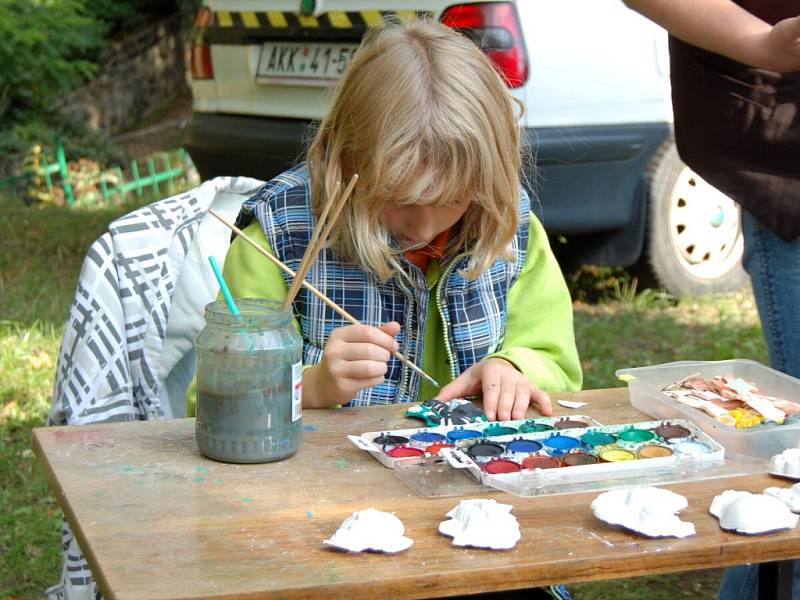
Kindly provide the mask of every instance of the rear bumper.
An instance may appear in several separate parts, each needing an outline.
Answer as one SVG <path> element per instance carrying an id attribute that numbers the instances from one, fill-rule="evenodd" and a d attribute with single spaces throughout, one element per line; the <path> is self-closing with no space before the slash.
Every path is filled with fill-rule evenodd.
<path id="1" fill-rule="evenodd" d="M 194 113 L 182 132 L 182 143 L 189 153 L 202 179 L 206 180 L 218 176 L 247 176 L 267 181 L 303 159 L 307 141 L 313 133 L 311 121 L 203 113 Z"/>
<path id="2" fill-rule="evenodd" d="M 600 126 L 531 129 L 523 131 L 523 141 L 532 151 L 536 167 L 525 169 L 526 186 L 539 201 L 534 201 L 533 208 L 550 234 L 569 236 L 618 232 L 635 223 L 640 212 L 642 187 L 645 172 L 653 154 L 670 133 L 670 126 L 667 122 Z M 189 152 L 203 180 L 221 175 L 246 176 L 267 180 L 302 160 L 308 142 L 313 134 L 313 122 L 293 119 L 194 113 L 183 132 L 183 143 Z"/>

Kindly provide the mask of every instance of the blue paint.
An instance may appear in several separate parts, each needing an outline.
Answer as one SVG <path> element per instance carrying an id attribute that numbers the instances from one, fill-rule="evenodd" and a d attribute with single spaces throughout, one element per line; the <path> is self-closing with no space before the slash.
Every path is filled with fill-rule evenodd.
<path id="1" fill-rule="evenodd" d="M 313 512 L 309 511 L 308 512 L 307 510 L 306 515 L 308 519 L 313 519 Z"/>
<path id="2" fill-rule="evenodd" d="M 446 437 L 443 435 L 438 433 L 426 431 L 420 431 L 410 436 L 410 440 L 422 443 L 429 443 L 445 441 Z"/>
<path id="3" fill-rule="evenodd" d="M 313 432 L 318 430 L 318 426 L 311 424 L 307 424 L 303 426 L 303 431 L 309 432 Z"/>
<path id="4" fill-rule="evenodd" d="M 541 450 L 542 446 L 539 442 L 532 440 L 516 439 L 518 440 L 513 440 L 506 445 L 506 451 L 520 453 L 532 453 Z"/>
<path id="5" fill-rule="evenodd" d="M 476 438 L 482 437 L 482 433 L 478 431 L 466 429 L 454 429 L 447 433 L 447 439 L 453 442 L 460 440 Z"/>
<path id="6" fill-rule="evenodd" d="M 558 450 L 563 451 L 580 446 L 580 441 L 571 437 L 559 434 L 555 434 L 544 440 L 544 444 L 549 447 Z"/>

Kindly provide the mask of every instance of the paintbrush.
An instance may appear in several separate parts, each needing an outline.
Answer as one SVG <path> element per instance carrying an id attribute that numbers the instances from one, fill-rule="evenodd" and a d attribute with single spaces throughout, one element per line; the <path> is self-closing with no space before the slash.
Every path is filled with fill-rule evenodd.
<path id="1" fill-rule="evenodd" d="M 213 209 L 209 209 L 209 213 L 220 221 L 254 248 L 260 253 L 267 258 L 291 277 L 296 277 L 296 273 L 271 253 L 260 245 L 235 225 L 227 220 L 226 218 Z M 301 281 L 303 286 L 351 324 L 358 325 L 362 324 L 357 319 L 333 301 L 311 284 L 305 281 Z M 438 382 L 398 351 L 394 351 L 392 355 L 439 389 L 441 387 Z"/>
<path id="2" fill-rule="evenodd" d="M 337 197 L 340 186 L 340 181 L 335 182 L 334 190 L 330 200 L 323 209 L 297 271 L 296 275 L 292 281 L 283 305 L 284 311 L 291 305 L 308 271 L 315 260 L 322 246 L 326 241 L 343 207 L 353 190 L 359 175 L 354 174 L 344 192 Z M 327 219 L 330 211 L 330 219 Z"/>

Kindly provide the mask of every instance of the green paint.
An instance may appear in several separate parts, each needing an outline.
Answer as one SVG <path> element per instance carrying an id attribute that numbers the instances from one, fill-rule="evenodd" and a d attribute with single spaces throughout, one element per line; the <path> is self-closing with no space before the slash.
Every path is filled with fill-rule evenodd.
<path id="1" fill-rule="evenodd" d="M 527 433 L 547 431 L 555 429 L 550 425 L 543 423 L 538 423 L 533 420 L 528 420 L 519 427 L 519 432 L 523 433 Z"/>
<path id="2" fill-rule="evenodd" d="M 241 498 L 242 502 L 245 503 L 249 504 L 254 502 L 254 499 L 250 498 Z"/>
<path id="3" fill-rule="evenodd" d="M 336 467 L 343 470 L 348 468 L 348 461 L 345 459 L 337 459 L 335 462 Z"/>
<path id="4" fill-rule="evenodd" d="M 202 466 L 196 466 L 195 469 L 196 472 L 201 473 L 208 473 L 208 469 L 206 467 Z"/>
<path id="5" fill-rule="evenodd" d="M 196 482 L 201 482 L 205 481 L 205 477 L 200 476 L 198 476 L 194 478 Z"/>
<path id="6" fill-rule="evenodd" d="M 624 441 L 637 443 L 649 441 L 655 438 L 655 434 L 651 431 L 638 429 L 628 429 L 618 434 L 619 439 Z"/>
<path id="7" fill-rule="evenodd" d="M 509 426 L 504 426 L 494 423 L 483 430 L 483 435 L 486 437 L 493 437 L 498 436 L 509 435 L 517 433 L 517 429 L 513 427 Z"/>

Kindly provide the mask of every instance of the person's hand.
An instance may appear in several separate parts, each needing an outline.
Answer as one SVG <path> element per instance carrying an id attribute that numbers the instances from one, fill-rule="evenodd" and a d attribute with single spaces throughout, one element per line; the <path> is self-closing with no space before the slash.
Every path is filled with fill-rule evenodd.
<path id="1" fill-rule="evenodd" d="M 507 420 L 524 418 L 529 404 L 535 404 L 543 415 L 552 415 L 552 408 L 549 395 L 535 386 L 509 362 L 500 358 L 488 358 L 474 365 L 441 389 L 436 399 L 445 402 L 456 398 L 482 394 L 483 398 L 483 410 L 488 420 Z"/>
<path id="2" fill-rule="evenodd" d="M 781 20 L 774 25 L 767 35 L 764 41 L 763 50 L 768 69 L 783 72 L 800 71 L 800 16 Z"/>
<path id="3" fill-rule="evenodd" d="M 335 329 L 327 340 L 320 363 L 304 371 L 303 378 L 303 406 L 308 408 L 333 406 L 348 402 L 359 390 L 382 383 L 392 354 L 397 348 L 397 343 L 394 338 L 400 331 L 400 325 L 393 321 L 378 327 L 363 325 L 350 325 Z"/>

